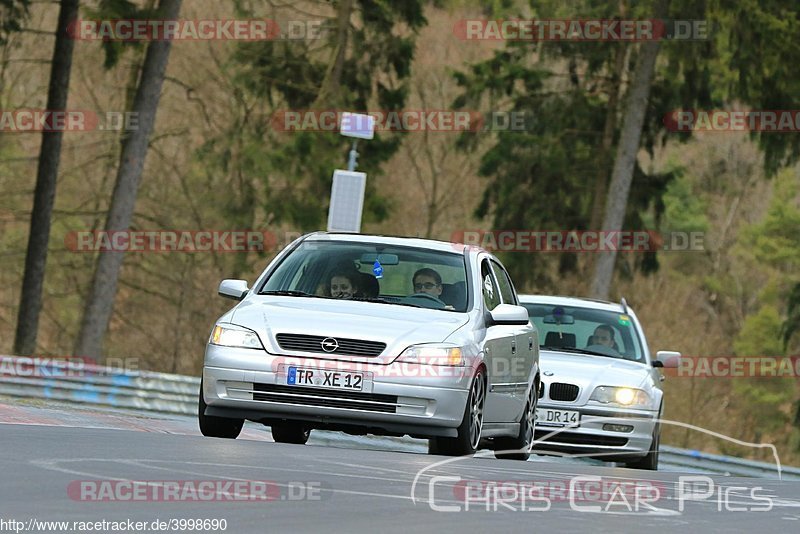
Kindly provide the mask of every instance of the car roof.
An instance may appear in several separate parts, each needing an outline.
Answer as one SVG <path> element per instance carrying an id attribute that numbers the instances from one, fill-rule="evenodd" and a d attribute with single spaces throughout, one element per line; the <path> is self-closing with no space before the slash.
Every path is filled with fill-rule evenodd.
<path id="1" fill-rule="evenodd" d="M 588 308 L 611 311 L 621 313 L 626 313 L 621 304 L 602 300 L 582 297 L 541 295 L 523 295 L 518 295 L 521 304 L 529 303 Z M 629 306 L 626 312 L 631 313 L 632 311 Z"/>
<path id="2" fill-rule="evenodd" d="M 462 254 L 467 250 L 466 245 L 436 240 L 412 237 L 391 236 L 372 234 L 341 233 L 327 232 L 317 232 L 308 235 L 306 240 L 311 241 L 322 241 L 334 239 L 340 241 L 359 243 L 371 243 L 378 242 L 396 246 L 404 246 L 422 248 L 445 252 L 452 252 Z"/>

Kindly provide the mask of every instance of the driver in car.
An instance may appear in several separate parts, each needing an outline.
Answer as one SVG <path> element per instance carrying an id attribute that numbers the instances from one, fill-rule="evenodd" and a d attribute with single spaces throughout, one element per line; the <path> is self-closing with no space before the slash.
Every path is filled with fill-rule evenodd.
<path id="1" fill-rule="evenodd" d="M 602 324 L 597 326 L 591 339 L 591 345 L 600 345 L 618 352 L 619 348 L 615 340 L 615 333 L 613 327 L 606 324 Z"/>
<path id="2" fill-rule="evenodd" d="M 431 295 L 439 299 L 442 292 L 442 279 L 438 272 L 430 268 L 422 268 L 415 272 L 412 278 L 414 293 L 423 293 Z"/>

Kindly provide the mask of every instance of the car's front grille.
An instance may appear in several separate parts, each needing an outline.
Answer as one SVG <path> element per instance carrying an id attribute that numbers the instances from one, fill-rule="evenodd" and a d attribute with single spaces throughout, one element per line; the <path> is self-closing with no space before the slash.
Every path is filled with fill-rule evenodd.
<path id="1" fill-rule="evenodd" d="M 278 333 L 276 338 L 281 349 L 299 351 L 332 354 L 348 356 L 374 357 L 380 355 L 386 347 L 386 343 L 373 341 L 341 338 L 330 336 Z M 330 350 L 323 349 L 323 341 L 326 341 L 326 346 Z"/>
<path id="2" fill-rule="evenodd" d="M 572 384 L 562 383 L 551 383 L 549 389 L 549 396 L 551 400 L 570 402 L 577 399 L 579 390 L 578 386 Z"/>
<path id="3" fill-rule="evenodd" d="M 396 413 L 398 397 L 394 395 L 378 394 L 352 391 L 270 384 L 254 383 L 253 388 L 253 400 L 298 405 L 353 409 L 376 412 L 389 413 Z"/>
<path id="4" fill-rule="evenodd" d="M 589 435 L 563 431 L 552 435 L 543 440 L 546 444 L 547 442 L 582 445 L 617 446 L 621 447 L 627 445 L 628 438 L 619 437 L 596 435 Z M 549 431 L 535 430 L 535 440 L 541 440 L 553 431 Z"/>

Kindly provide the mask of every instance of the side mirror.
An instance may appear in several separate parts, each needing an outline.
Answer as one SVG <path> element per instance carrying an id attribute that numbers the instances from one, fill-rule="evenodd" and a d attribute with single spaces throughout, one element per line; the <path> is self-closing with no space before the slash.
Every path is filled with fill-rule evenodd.
<path id="1" fill-rule="evenodd" d="M 506 304 L 499 304 L 496 308 L 489 313 L 491 318 L 490 325 L 526 325 L 529 321 L 527 309 L 521 306 Z"/>
<path id="2" fill-rule="evenodd" d="M 246 280 L 230 279 L 225 279 L 220 284 L 218 290 L 218 295 L 238 301 L 242 300 L 249 290 Z"/>
<path id="3" fill-rule="evenodd" d="M 668 368 L 677 368 L 679 365 L 682 353 L 673 351 L 657 351 L 656 358 L 652 363 L 653 367 Z"/>

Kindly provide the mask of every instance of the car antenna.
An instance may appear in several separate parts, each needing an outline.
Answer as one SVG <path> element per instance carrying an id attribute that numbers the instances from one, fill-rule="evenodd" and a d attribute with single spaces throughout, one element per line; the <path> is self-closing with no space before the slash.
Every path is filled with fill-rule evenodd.
<path id="1" fill-rule="evenodd" d="M 625 297 L 621 298 L 621 306 L 623 309 L 623 313 L 628 313 L 627 304 Z"/>

